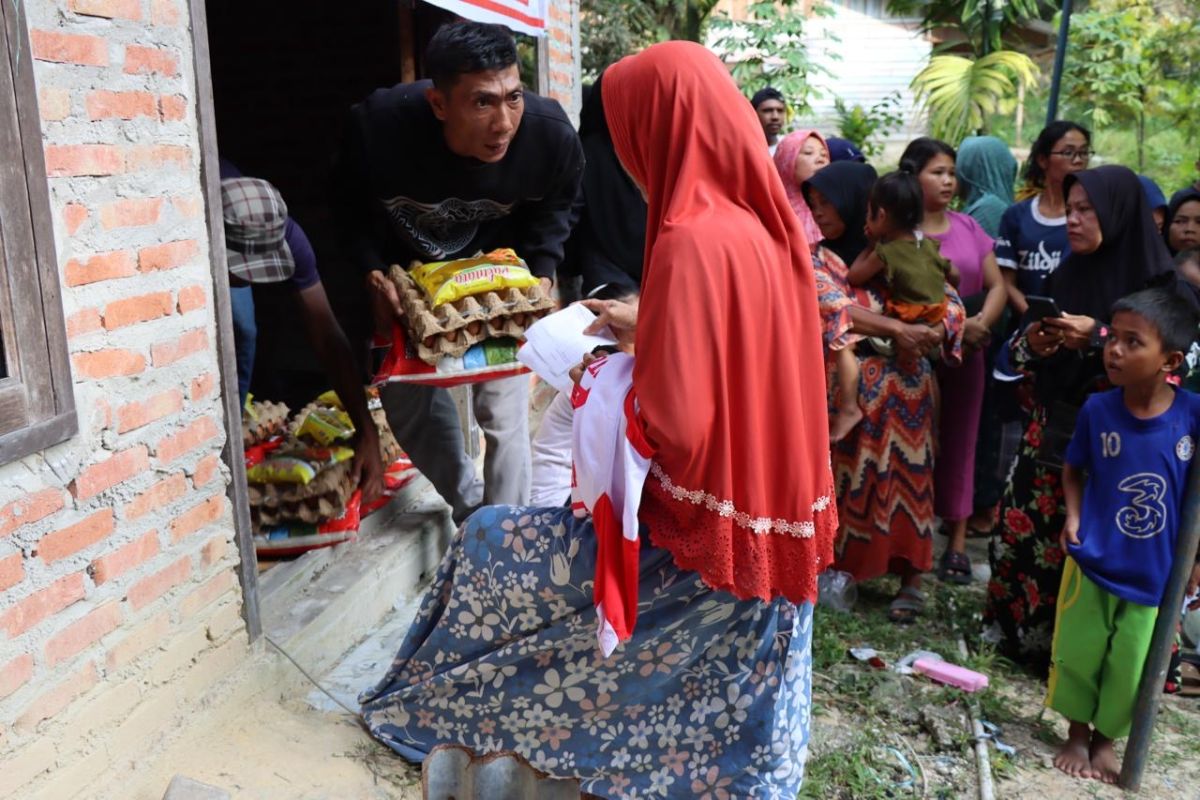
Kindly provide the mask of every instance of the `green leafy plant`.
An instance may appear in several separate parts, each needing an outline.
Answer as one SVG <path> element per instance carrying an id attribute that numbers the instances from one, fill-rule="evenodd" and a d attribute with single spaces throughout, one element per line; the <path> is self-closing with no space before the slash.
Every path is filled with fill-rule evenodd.
<path id="1" fill-rule="evenodd" d="M 883 150 L 883 141 L 902 124 L 903 119 L 899 111 L 901 98 L 899 92 L 893 92 L 868 108 L 858 104 L 849 107 L 841 98 L 835 99 L 834 103 L 839 135 L 855 144 L 869 157 L 879 155 Z"/>
<path id="2" fill-rule="evenodd" d="M 903 17 L 919 17 L 922 32 L 928 34 L 938 31 L 952 30 L 961 35 L 962 42 L 951 36 L 939 47 L 956 49 L 965 43 L 972 54 L 978 57 L 1004 48 L 1004 41 L 1013 28 L 1028 19 L 1043 18 L 1053 13 L 1053 8 L 1058 4 L 1034 0 L 888 0 L 887 7 L 890 14 Z"/>
<path id="3" fill-rule="evenodd" d="M 1012 50 L 1001 50 L 976 59 L 953 55 L 932 56 L 929 63 L 911 82 L 918 102 L 927 109 L 932 136 L 956 143 L 966 136 L 985 129 L 988 118 L 991 114 L 1008 109 L 1016 100 L 1019 83 L 1032 84 L 1037 78 L 1039 69 L 1027 55 Z"/>
<path id="4" fill-rule="evenodd" d="M 734 20 L 722 14 L 710 20 L 712 35 L 710 45 L 730 67 L 734 79 L 748 97 L 763 86 L 770 85 L 780 90 L 786 99 L 791 114 L 804 114 L 812 111 L 811 100 L 823 96 L 812 84 L 813 75 L 830 75 L 828 70 L 812 59 L 809 47 L 803 39 L 806 18 L 803 4 L 797 0 L 760 0 L 749 5 L 746 20 Z M 824 3 L 812 6 L 812 13 L 824 15 L 833 13 Z"/>

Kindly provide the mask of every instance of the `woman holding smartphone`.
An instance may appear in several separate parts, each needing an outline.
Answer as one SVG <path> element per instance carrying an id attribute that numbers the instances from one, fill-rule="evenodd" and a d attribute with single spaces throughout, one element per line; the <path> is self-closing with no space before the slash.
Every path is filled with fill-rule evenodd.
<path id="1" fill-rule="evenodd" d="M 992 572 L 984 618 L 985 638 L 999 645 L 1004 655 L 1043 670 L 1047 669 L 1064 554 L 1057 543 L 1066 517 L 1060 479 L 1063 453 L 1074 431 L 1075 415 L 1089 393 L 1108 388 L 1102 361 L 1104 323 L 1115 300 L 1149 285 L 1170 284 L 1195 304 L 1195 293 L 1175 277 L 1171 258 L 1157 230 L 1136 175 L 1126 167 L 1113 165 L 1080 172 L 1065 178 L 1067 233 L 1071 254 L 1049 280 L 1047 298 L 1030 304 L 1031 313 L 1023 319 L 1024 330 L 1011 344 L 1014 363 L 1035 373 L 1035 404 L 1001 505 L 999 533 L 989 546 Z"/>

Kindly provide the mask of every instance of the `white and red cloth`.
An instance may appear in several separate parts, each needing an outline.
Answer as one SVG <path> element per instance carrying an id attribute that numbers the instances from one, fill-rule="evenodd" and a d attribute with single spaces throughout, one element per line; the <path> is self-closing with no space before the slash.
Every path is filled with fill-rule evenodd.
<path id="1" fill-rule="evenodd" d="M 609 656 L 620 642 L 629 639 L 636 621 L 640 546 L 638 513 L 644 484 L 650 471 L 652 451 L 637 420 L 637 405 L 633 385 L 634 357 L 618 352 L 590 363 L 570 397 L 574 408 L 572 507 L 578 517 L 590 512 L 596 534 L 597 548 L 594 600 L 599 619 L 598 640 L 603 656 Z"/>

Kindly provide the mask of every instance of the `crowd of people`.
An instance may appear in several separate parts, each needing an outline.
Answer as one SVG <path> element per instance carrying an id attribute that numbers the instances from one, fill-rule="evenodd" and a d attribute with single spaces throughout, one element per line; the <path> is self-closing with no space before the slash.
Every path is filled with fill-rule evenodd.
<path id="1" fill-rule="evenodd" d="M 418 761 L 439 743 L 459 743 L 480 752 L 516 751 L 547 773 L 576 778 L 598 796 L 794 797 L 800 785 L 809 736 L 811 637 L 819 574 L 834 568 L 861 582 L 894 573 L 901 583 L 887 616 L 901 625 L 925 612 L 924 576 L 962 585 L 975 579 L 965 543 L 974 532 L 992 537 L 985 637 L 1011 658 L 1051 671 L 1049 703 L 1072 721 L 1058 765 L 1070 774 L 1115 780 L 1112 740 L 1124 735 L 1153 616 L 1171 560 L 1183 483 L 1200 424 L 1193 397 L 1167 383 L 1195 364 L 1200 187 L 1185 188 L 1166 203 L 1124 166 L 1091 167 L 1090 133 L 1073 122 L 1053 122 L 1037 137 L 1021 174 L 1008 144 L 983 135 L 952 144 L 922 137 L 909 143 L 896 170 L 880 176 L 852 143 L 786 127 L 786 97 L 768 87 L 747 103 L 720 60 L 696 43 L 662 43 L 612 65 L 589 91 L 577 135 L 557 105 L 521 90 L 512 38 L 496 26 L 457 22 L 436 33 L 425 59 L 433 81 L 380 90 L 354 109 L 340 166 L 348 242 L 384 323 L 399 310 L 382 272 L 387 264 L 450 257 L 487 247 L 515 244 L 538 276 L 579 274 L 586 305 L 619 340 L 624 372 L 584 353 L 574 395 L 555 400 L 529 466 L 526 380 L 476 394 L 476 411 L 488 434 L 486 480 L 476 479 L 444 391 L 394 387 L 383 399 L 397 437 L 462 522 L 390 671 L 361 698 L 370 732 L 405 757 Z M 635 498 L 614 484 L 610 507 L 583 514 L 569 502 L 569 476 L 621 458 L 647 467 Z M 592 453 L 597 405 L 611 395 L 617 440 Z M 1069 606 L 1087 618 L 1073 625 L 1116 634 L 1054 639 L 1055 616 Z M 617 597 L 625 603 L 617 649 L 597 645 L 597 618 L 613 619 Z M 933 535 L 940 524 L 948 543 L 935 560 Z"/>

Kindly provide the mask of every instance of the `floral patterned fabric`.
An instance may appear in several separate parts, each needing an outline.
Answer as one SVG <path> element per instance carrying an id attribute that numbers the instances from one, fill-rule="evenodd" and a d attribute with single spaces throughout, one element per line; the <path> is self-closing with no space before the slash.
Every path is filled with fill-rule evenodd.
<path id="1" fill-rule="evenodd" d="M 1041 463 L 1037 457 L 1047 416 L 1045 407 L 1035 406 L 1021 441 L 1019 451 L 1001 503 L 998 534 L 989 544 L 990 579 L 984 616 L 985 638 L 998 645 L 1004 655 L 1048 672 L 1056 612 L 1056 598 L 1061 580 L 1064 556 L 1058 541 L 1066 517 L 1060 472 Z"/>
<path id="2" fill-rule="evenodd" d="M 906 363 L 890 357 L 871 355 L 861 357 L 859 399 L 865 419 L 832 450 L 842 536 L 835 568 L 851 573 L 860 582 L 891 572 L 899 572 L 905 562 L 924 572 L 932 567 L 934 374 L 928 358 Z M 846 268 L 842 260 L 822 248 L 814 265 L 827 352 L 851 345 L 858 337 L 851 333 L 850 307 L 857 304 L 881 314 L 886 303 L 882 288 L 877 284 L 853 291 L 845 281 Z M 944 323 L 948 334 L 941 358 L 948 364 L 961 362 L 961 332 L 965 314 L 956 292 L 947 284 L 950 302 Z M 837 386 L 833 374 L 829 374 L 829 387 Z"/>
<path id="3" fill-rule="evenodd" d="M 678 570 L 668 552 L 643 544 L 640 566 L 638 625 L 632 637 L 606 659 L 599 654 L 591 587 L 595 566 L 595 536 L 590 521 L 575 519 L 568 509 L 524 509 L 496 505 L 476 512 L 457 535 L 387 676 L 361 697 L 363 718 L 373 734 L 405 758 L 418 762 L 438 743 L 460 743 L 478 752 L 517 751 L 545 773 L 579 779 L 583 790 L 603 797 L 770 798 L 795 798 L 803 776 L 810 717 L 812 608 L 786 602 L 742 601 L 707 588 L 694 573 Z"/>

